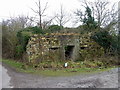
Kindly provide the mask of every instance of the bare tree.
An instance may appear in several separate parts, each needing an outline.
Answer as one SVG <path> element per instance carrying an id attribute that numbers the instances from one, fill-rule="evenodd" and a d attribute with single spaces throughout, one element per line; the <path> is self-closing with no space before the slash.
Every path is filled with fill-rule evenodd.
<path id="1" fill-rule="evenodd" d="M 54 16 L 56 16 L 56 19 L 55 19 L 57 23 L 61 26 L 65 25 L 66 23 L 70 21 L 71 17 L 70 19 L 70 15 L 68 16 L 64 10 L 62 4 L 60 8 L 60 13 L 58 13 Z"/>
<path id="2" fill-rule="evenodd" d="M 119 0 L 118 7 L 119 12 L 118 15 L 118 26 L 119 36 L 120 34 L 120 2 Z"/>
<path id="3" fill-rule="evenodd" d="M 118 15 L 118 10 L 115 9 L 115 5 L 114 3 L 111 7 L 110 4 L 110 2 L 105 2 L 98 0 L 96 1 L 98 2 L 94 2 L 95 8 L 94 7 L 95 15 L 98 21 L 98 25 L 101 26 L 105 26 L 109 24 L 111 24 L 111 22 L 113 22 L 117 21 L 118 17 L 117 13 Z M 111 8 L 108 8 L 109 7 Z"/>
<path id="4" fill-rule="evenodd" d="M 20 15 L 17 17 L 9 17 L 11 18 L 7 21 L 9 21 L 7 25 L 8 25 L 9 29 L 10 30 L 15 31 L 20 30 L 26 27 L 33 26 L 32 23 L 32 21 L 30 19 L 32 18 L 24 15 Z"/>
<path id="5" fill-rule="evenodd" d="M 21 23 L 21 27 L 24 28 L 27 26 L 28 21 L 29 17 L 27 16 L 22 15 L 18 17 L 19 22 Z"/>
<path id="6" fill-rule="evenodd" d="M 114 3 L 113 6 L 109 6 L 111 5 L 110 2 L 108 2 L 101 0 L 97 0 L 94 2 L 89 2 L 85 0 L 82 2 L 82 6 L 86 8 L 87 7 L 89 7 L 92 11 L 92 15 L 95 19 L 97 22 L 99 27 L 102 27 L 100 26 L 104 27 L 110 24 L 111 24 L 111 22 L 117 21 L 118 17 L 117 13 L 118 15 L 118 10 L 116 8 Z M 84 16 L 84 12 L 81 10 L 77 10 L 75 13 L 78 18 L 77 17 L 77 22 L 79 22 L 83 20 Z"/>
<path id="7" fill-rule="evenodd" d="M 45 29 L 49 27 L 47 26 L 50 26 L 52 22 L 56 17 L 55 15 L 53 18 L 52 16 L 52 18 L 48 20 L 44 20 L 42 24 L 42 28 Z"/>
<path id="8" fill-rule="evenodd" d="M 10 20 L 3 20 L 2 23 L 2 49 L 3 53 L 2 51 L 2 56 L 7 57 L 11 57 L 9 58 L 14 57 L 15 53 L 15 47 L 17 43 L 17 40 L 15 28 L 13 31 L 13 28 L 9 28 L 10 24 Z M 16 29 L 18 29 L 17 27 Z"/>
<path id="9" fill-rule="evenodd" d="M 39 17 L 39 25 L 41 29 L 42 27 L 42 17 L 47 15 L 44 15 L 45 11 L 46 11 L 48 2 L 46 2 L 46 4 L 43 10 L 41 6 L 41 2 L 42 1 L 38 0 L 38 2 L 35 2 L 36 6 L 37 6 L 38 10 L 35 10 L 31 8 L 35 14 L 36 13 Z"/>

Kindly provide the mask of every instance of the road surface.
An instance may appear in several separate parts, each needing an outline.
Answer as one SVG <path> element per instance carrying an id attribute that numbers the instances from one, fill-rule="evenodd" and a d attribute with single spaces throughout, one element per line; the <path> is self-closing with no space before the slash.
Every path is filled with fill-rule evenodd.
<path id="1" fill-rule="evenodd" d="M 13 69 L 5 65 L 4 65 L 3 69 L 2 73 L 3 71 L 3 85 L 1 85 L 5 88 L 6 87 L 23 88 L 118 88 L 118 71 L 117 67 L 116 69 L 109 70 L 111 71 L 106 71 L 101 73 L 86 75 L 80 75 L 65 77 L 48 77 L 40 75 L 39 76 L 37 75 L 23 73 L 17 72 Z"/>
<path id="2" fill-rule="evenodd" d="M 2 63 L 0 62 L 0 90 L 1 90 L 1 88 L 12 88 L 12 86 L 10 86 L 10 82 L 11 78 L 8 74 L 8 70 L 4 67 L 2 67 Z"/>

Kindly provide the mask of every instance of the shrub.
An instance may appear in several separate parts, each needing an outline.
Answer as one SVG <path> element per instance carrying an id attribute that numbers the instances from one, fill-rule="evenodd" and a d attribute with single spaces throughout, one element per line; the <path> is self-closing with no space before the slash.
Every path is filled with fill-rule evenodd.
<path id="1" fill-rule="evenodd" d="M 18 57 L 21 57 L 24 51 L 23 47 L 21 45 L 17 45 L 19 46 L 16 46 L 16 55 L 14 56 Z"/>
<path id="2" fill-rule="evenodd" d="M 38 64 L 38 68 L 39 68 L 46 69 L 44 68 L 49 69 L 59 69 L 63 68 L 63 63 L 57 62 L 48 61 L 44 61 Z"/>
<path id="3" fill-rule="evenodd" d="M 85 67 L 90 68 L 97 68 L 99 66 L 94 62 L 88 61 L 84 61 L 84 63 Z"/>
<path id="4" fill-rule="evenodd" d="M 114 36 L 110 35 L 108 31 L 101 31 L 96 33 L 92 36 L 90 37 L 101 46 L 104 48 L 106 54 L 107 53 L 111 55 L 120 55 L 119 50 L 120 52 L 120 39 L 119 41 L 120 37 L 119 35 Z"/>
<path id="5" fill-rule="evenodd" d="M 30 27 L 30 31 L 34 34 L 44 34 L 43 30 L 40 28 L 36 26 L 34 27 Z"/>
<path id="6" fill-rule="evenodd" d="M 24 51 L 26 51 L 26 46 L 30 37 L 30 33 L 25 31 L 23 32 L 21 31 L 17 33 L 17 36 L 19 40 L 19 43 Z"/>
<path id="7" fill-rule="evenodd" d="M 120 35 L 118 35 L 118 42 L 117 47 L 118 45 L 117 49 L 117 52 L 120 58 Z"/>
<path id="8" fill-rule="evenodd" d="M 42 29 L 36 26 L 35 27 L 31 27 L 25 28 L 18 32 L 17 34 L 18 40 L 19 38 L 19 43 L 22 47 L 25 52 L 26 50 L 26 46 L 28 43 L 29 38 L 30 40 L 30 35 L 33 34 L 43 34 L 43 33 Z"/>
<path id="9" fill-rule="evenodd" d="M 101 66 L 105 67 L 117 65 L 119 64 L 118 57 L 116 56 L 113 57 L 109 56 L 104 56 L 106 57 L 97 58 L 97 60 L 98 62 L 99 60 L 98 65 L 100 65 L 99 61 L 100 62 L 102 62 Z"/>
<path id="10" fill-rule="evenodd" d="M 101 46 L 104 48 L 104 49 L 106 53 L 109 48 L 110 50 L 111 40 L 112 42 L 112 37 L 109 33 L 108 31 L 101 31 L 96 33 L 92 36 L 90 37 Z"/>
<path id="11" fill-rule="evenodd" d="M 52 31 L 50 32 L 61 31 L 59 30 L 63 29 L 63 27 L 56 25 L 53 25 L 49 26 L 48 30 Z"/>

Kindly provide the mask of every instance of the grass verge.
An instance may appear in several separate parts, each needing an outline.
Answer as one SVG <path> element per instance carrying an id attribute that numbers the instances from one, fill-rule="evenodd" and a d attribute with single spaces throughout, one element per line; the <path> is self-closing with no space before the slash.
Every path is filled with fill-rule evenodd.
<path id="1" fill-rule="evenodd" d="M 73 69 L 69 68 L 65 68 L 60 70 L 47 69 L 41 70 L 42 69 L 39 70 L 29 66 L 28 65 L 27 69 L 23 69 L 22 64 L 23 66 L 23 63 L 12 60 L 4 59 L 2 59 L 2 62 L 16 69 L 17 71 L 22 72 L 34 74 L 46 76 L 54 76 L 52 77 L 59 76 L 70 76 L 82 74 L 91 74 L 104 71 L 109 70 L 113 68 L 114 68 L 116 67 L 102 68 L 103 69 L 97 68 L 71 68 Z"/>

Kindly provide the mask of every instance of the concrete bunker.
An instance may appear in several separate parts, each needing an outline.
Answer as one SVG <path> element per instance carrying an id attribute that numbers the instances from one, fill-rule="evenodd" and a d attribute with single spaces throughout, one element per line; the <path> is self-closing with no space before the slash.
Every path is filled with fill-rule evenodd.
<path id="1" fill-rule="evenodd" d="M 62 33 L 56 33 L 58 34 L 42 35 L 35 35 L 31 36 L 31 38 L 28 43 L 27 48 L 28 57 L 29 61 L 37 62 L 38 61 L 49 60 L 54 61 L 58 60 L 63 61 L 70 60 L 74 61 L 78 59 L 79 57 L 79 48 L 80 50 L 79 46 L 80 48 L 79 43 L 80 45 L 79 39 L 80 41 L 79 37 L 80 38 L 78 34 L 75 35 L 74 33 L 66 33 L 68 34 Z M 33 54 L 28 54 L 31 52 Z"/>

